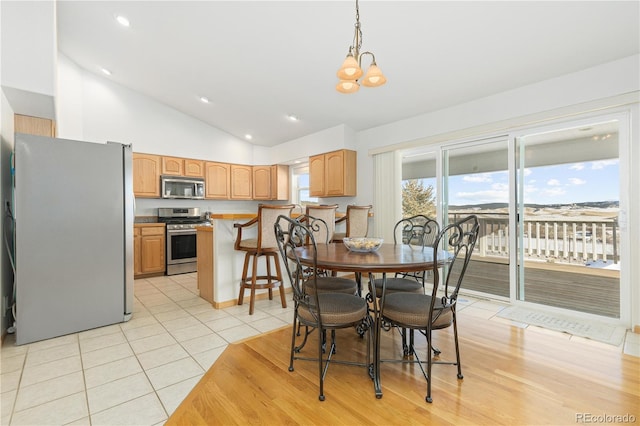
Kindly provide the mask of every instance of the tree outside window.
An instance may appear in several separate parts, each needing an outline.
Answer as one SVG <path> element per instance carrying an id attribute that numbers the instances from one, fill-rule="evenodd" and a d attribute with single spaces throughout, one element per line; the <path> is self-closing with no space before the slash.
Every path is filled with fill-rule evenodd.
<path id="1" fill-rule="evenodd" d="M 403 181 L 402 186 L 402 213 L 405 218 L 420 214 L 429 217 L 436 218 L 436 210 L 435 193 L 433 185 L 426 185 L 422 179 L 412 179 Z"/>

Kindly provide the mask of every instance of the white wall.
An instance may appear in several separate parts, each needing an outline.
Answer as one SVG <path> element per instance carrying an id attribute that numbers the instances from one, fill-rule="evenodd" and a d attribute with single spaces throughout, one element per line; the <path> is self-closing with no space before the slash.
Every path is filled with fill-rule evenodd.
<path id="1" fill-rule="evenodd" d="M 71 61 L 61 56 L 59 64 L 58 127 L 58 136 L 62 138 L 79 139 L 94 142 L 114 141 L 131 144 L 135 152 L 141 152 L 246 164 L 253 164 L 253 145 L 238 139 L 224 132 L 176 110 L 117 84 L 107 79 L 82 70 Z"/>
<path id="2" fill-rule="evenodd" d="M 278 164 L 289 163 L 297 159 L 306 159 L 310 156 L 341 149 L 351 149 L 355 150 L 355 133 L 352 129 L 345 125 L 339 125 L 309 135 L 279 144 L 269 149 L 270 158 L 272 164 Z"/>
<path id="3" fill-rule="evenodd" d="M 2 1 L 0 5 L 2 10 L 0 27 L 2 35 L 1 39 L 0 58 L 2 65 L 1 85 L 5 88 L 12 88 L 4 92 L 16 113 L 55 119 L 54 103 L 57 43 L 55 25 L 55 2 L 15 1 Z"/>

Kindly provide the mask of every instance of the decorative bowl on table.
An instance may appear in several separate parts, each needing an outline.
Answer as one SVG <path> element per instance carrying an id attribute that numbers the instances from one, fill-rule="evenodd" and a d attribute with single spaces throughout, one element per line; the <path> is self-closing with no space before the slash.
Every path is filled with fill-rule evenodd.
<path id="1" fill-rule="evenodd" d="M 343 238 L 343 242 L 346 247 L 351 251 L 356 252 L 373 252 L 379 249 L 383 242 L 383 238 L 367 237 L 359 237 L 357 238 Z"/>

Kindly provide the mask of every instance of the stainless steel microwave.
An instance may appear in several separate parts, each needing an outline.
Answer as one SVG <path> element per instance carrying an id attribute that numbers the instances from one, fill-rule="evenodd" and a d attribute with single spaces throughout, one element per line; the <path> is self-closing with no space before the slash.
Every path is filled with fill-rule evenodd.
<path id="1" fill-rule="evenodd" d="M 203 199 L 205 194 L 205 184 L 204 179 L 188 177 L 166 176 L 164 174 L 161 178 L 161 194 L 162 198 L 175 199 Z"/>

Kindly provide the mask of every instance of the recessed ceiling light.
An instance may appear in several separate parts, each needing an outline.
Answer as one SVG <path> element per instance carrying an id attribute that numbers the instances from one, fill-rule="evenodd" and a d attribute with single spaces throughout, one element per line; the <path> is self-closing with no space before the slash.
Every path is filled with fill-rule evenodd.
<path id="1" fill-rule="evenodd" d="M 253 138 L 251 134 L 245 134 L 245 139 L 250 140 Z"/>
<path id="2" fill-rule="evenodd" d="M 207 97 L 203 96 L 199 97 L 200 101 L 206 104 L 209 104 L 210 102 L 210 101 Z"/>
<path id="3" fill-rule="evenodd" d="M 101 68 L 101 70 L 104 74 L 108 76 L 112 75 L 112 72 L 109 70 L 105 68 Z"/>
<path id="4" fill-rule="evenodd" d="M 125 27 L 130 27 L 130 21 L 125 17 L 121 15 L 116 15 L 115 19 L 116 19 L 118 23 Z"/>
<path id="5" fill-rule="evenodd" d="M 293 114 L 288 114 L 287 117 L 290 121 L 296 122 L 299 121 L 299 117 Z"/>

